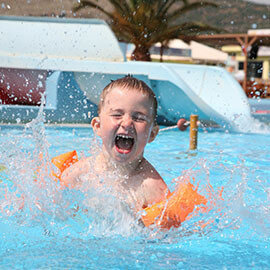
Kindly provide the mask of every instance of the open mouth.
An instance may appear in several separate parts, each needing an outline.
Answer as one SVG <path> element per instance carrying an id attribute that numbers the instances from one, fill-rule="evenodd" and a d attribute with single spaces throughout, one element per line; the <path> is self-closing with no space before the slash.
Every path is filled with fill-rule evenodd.
<path id="1" fill-rule="evenodd" d="M 131 151 L 134 144 L 134 138 L 133 138 L 130 136 L 122 134 L 118 134 L 115 139 L 115 145 L 118 152 L 122 154 L 127 154 Z"/>

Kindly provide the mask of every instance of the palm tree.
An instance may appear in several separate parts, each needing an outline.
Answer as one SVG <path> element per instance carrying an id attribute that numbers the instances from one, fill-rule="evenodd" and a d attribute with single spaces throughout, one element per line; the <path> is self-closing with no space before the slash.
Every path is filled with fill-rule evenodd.
<path id="1" fill-rule="evenodd" d="M 194 9 L 210 6 L 213 7 L 218 7 L 214 3 L 203 1 L 188 3 L 188 0 L 107 0 L 113 8 L 112 11 L 105 10 L 101 5 L 97 4 L 98 0 L 80 0 L 80 2 L 74 6 L 73 10 L 74 12 L 87 7 L 96 9 L 108 17 L 108 22 L 118 39 L 120 41 L 134 44 L 135 48 L 132 54 L 132 60 L 147 61 L 151 61 L 149 50 L 152 46 L 158 42 L 162 44 L 167 44 L 169 40 L 175 39 L 180 35 L 194 34 L 209 30 L 218 31 L 217 29 L 208 25 L 196 22 L 189 22 L 181 23 L 177 22 L 181 16 Z"/>

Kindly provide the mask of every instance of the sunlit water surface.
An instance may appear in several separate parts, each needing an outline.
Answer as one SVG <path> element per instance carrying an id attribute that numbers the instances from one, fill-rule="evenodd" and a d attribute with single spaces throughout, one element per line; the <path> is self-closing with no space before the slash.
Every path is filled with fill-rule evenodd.
<path id="1" fill-rule="evenodd" d="M 163 231 L 153 228 L 144 228 L 138 224 L 137 220 L 119 198 L 106 190 L 98 191 L 90 188 L 83 192 L 77 190 L 61 189 L 58 183 L 50 178 L 51 158 L 64 152 L 76 149 L 80 156 L 95 155 L 99 141 L 94 136 L 91 128 L 69 127 L 46 127 L 38 120 L 25 127 L 0 126 L 0 246 L 0 269 L 137 269 L 212 269 L 244 269 L 249 268 L 266 269 L 270 267 L 270 190 L 269 186 L 270 174 L 270 134 L 250 134 L 228 133 L 216 131 L 199 131 L 198 152 L 188 153 L 189 133 L 175 130 L 161 132 L 153 143 L 147 145 L 145 156 L 155 166 L 170 188 L 173 191 L 180 175 L 192 179 L 199 188 L 199 192 L 206 196 L 210 186 L 214 194 L 220 187 L 224 188 L 222 199 L 215 198 L 215 204 L 208 213 L 201 213 L 182 224 L 181 228 Z M 202 223 L 208 226 L 202 227 Z"/>

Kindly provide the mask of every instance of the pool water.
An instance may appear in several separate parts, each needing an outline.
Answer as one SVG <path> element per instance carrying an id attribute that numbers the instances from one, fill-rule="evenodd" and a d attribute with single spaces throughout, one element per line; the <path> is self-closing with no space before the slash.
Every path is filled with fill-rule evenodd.
<path id="1" fill-rule="evenodd" d="M 214 195 L 223 186 L 222 199 L 216 197 L 210 211 L 201 213 L 184 222 L 180 228 L 167 231 L 162 231 L 155 228 L 143 228 L 117 197 L 105 192 L 100 193 L 90 188 L 84 193 L 77 190 L 61 189 L 57 183 L 50 179 L 50 160 L 53 156 L 76 149 L 80 155 L 95 155 L 101 141 L 94 137 L 91 127 L 59 127 L 53 126 L 45 127 L 42 122 L 36 121 L 26 127 L 0 126 L 0 269 L 161 269 L 165 268 L 170 269 L 270 269 L 270 189 L 269 185 L 270 177 L 270 134 L 228 133 L 217 130 L 199 130 L 198 151 L 192 152 L 188 151 L 189 137 L 188 131 L 169 130 L 160 132 L 156 140 L 146 147 L 145 156 L 156 168 L 172 191 L 180 180 L 179 176 L 192 179 L 201 194 L 207 196 L 210 187 Z M 88 206 L 94 201 L 98 201 L 95 208 Z"/>

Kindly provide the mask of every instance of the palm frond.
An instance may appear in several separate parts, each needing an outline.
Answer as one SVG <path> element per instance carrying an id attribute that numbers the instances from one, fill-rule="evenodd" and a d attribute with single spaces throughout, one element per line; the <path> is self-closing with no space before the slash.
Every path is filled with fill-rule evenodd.
<path id="1" fill-rule="evenodd" d="M 177 2 L 179 2 L 179 0 L 171 0 L 169 1 L 165 1 L 164 6 L 163 4 L 160 8 L 160 10 L 158 10 L 158 15 L 162 17 L 166 16 L 164 15 L 167 14 L 169 10 L 173 5 L 174 4 Z M 183 2 L 183 0 L 180 1 Z"/>
<path id="2" fill-rule="evenodd" d="M 184 23 L 180 25 L 178 25 L 179 29 L 180 30 L 176 33 L 179 37 L 180 33 L 182 35 L 190 35 L 199 34 L 207 32 L 212 32 L 219 33 L 223 31 L 222 29 L 216 27 L 210 26 L 210 25 L 198 22 L 187 22 L 189 23 Z"/>
<path id="3" fill-rule="evenodd" d="M 121 1 L 117 0 L 109 0 L 109 1 L 115 9 L 115 11 L 117 11 L 122 14 L 126 14 L 130 13 L 129 7 L 126 2 L 124 2 L 120 0 Z"/>
<path id="4" fill-rule="evenodd" d="M 80 3 L 74 6 L 73 11 L 77 11 L 84 8 L 93 8 L 103 13 L 110 19 L 109 24 L 119 40 L 135 44 L 136 48 L 135 52 L 137 52 L 140 57 L 135 57 L 135 59 L 149 59 L 149 48 L 158 42 L 165 44 L 170 40 L 177 38 L 181 35 L 187 35 L 205 32 L 206 31 L 221 32 L 221 30 L 202 23 L 194 22 L 177 23 L 178 19 L 184 14 L 195 9 L 207 7 L 207 6 L 216 7 L 217 5 L 208 1 L 199 1 L 191 3 L 187 0 L 106 0 L 113 7 L 113 11 L 107 11 L 106 7 L 97 4 L 98 0 L 81 0 Z M 172 9 L 175 4 L 182 4 L 178 9 Z M 139 58 L 144 54 L 145 57 Z"/>

